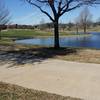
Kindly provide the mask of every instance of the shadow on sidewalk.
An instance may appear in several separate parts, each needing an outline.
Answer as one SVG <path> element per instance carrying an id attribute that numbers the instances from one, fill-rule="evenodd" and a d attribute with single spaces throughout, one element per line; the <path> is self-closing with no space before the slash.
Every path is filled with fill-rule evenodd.
<path id="1" fill-rule="evenodd" d="M 0 66 L 7 64 L 9 65 L 8 68 L 12 67 L 16 65 L 30 64 L 34 64 L 35 62 L 40 63 L 45 60 L 49 58 L 53 58 L 57 56 L 61 56 L 68 55 L 73 53 L 77 53 L 77 50 L 76 49 L 66 48 L 55 49 L 50 47 L 36 47 L 38 48 L 24 49 L 20 50 L 16 51 L 17 50 L 2 51 L 4 50 L 0 51 Z"/>

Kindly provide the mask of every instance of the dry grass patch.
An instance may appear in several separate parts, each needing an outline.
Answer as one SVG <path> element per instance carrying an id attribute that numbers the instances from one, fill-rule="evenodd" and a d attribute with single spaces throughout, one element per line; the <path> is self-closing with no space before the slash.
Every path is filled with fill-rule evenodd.
<path id="1" fill-rule="evenodd" d="M 25 88 L 15 85 L 8 84 L 6 83 L 0 82 L 0 100 L 81 100 L 83 99 L 68 97 L 70 96 L 66 97 L 58 95 L 45 92 L 41 91 L 34 90 Z"/>
<path id="2" fill-rule="evenodd" d="M 88 49 L 78 49 L 76 53 L 73 54 L 73 53 L 69 55 L 59 56 L 58 54 L 57 58 L 66 60 L 71 61 L 83 62 L 88 63 L 96 63 L 100 64 L 100 50 Z"/>

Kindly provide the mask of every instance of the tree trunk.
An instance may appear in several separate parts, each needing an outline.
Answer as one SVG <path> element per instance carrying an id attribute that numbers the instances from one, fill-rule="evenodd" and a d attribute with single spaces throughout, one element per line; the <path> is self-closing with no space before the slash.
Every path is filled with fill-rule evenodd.
<path id="1" fill-rule="evenodd" d="M 86 30 L 87 28 L 85 23 L 84 28 L 84 33 L 85 35 L 87 31 Z"/>
<path id="2" fill-rule="evenodd" d="M 58 20 L 55 20 L 54 25 L 54 46 L 55 48 L 59 48 L 60 47 L 59 42 L 59 25 Z"/>
<path id="3" fill-rule="evenodd" d="M 79 33 L 78 28 L 77 26 L 77 30 L 76 28 L 77 31 L 77 35 Z"/>
<path id="4" fill-rule="evenodd" d="M 78 25 L 76 25 L 76 32 L 78 35 L 79 32 Z"/>

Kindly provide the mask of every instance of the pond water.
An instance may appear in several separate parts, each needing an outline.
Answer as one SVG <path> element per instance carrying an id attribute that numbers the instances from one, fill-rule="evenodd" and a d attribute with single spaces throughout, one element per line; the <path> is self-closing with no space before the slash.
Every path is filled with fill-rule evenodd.
<path id="1" fill-rule="evenodd" d="M 65 37 L 60 37 L 60 46 L 63 47 L 80 47 L 93 48 L 100 49 L 100 33 L 91 33 L 91 35 L 87 36 L 79 36 Z M 50 38 L 40 38 L 28 39 L 14 41 L 17 43 L 22 44 L 40 45 L 45 46 L 53 46 L 54 44 L 54 38 L 52 37 L 48 37 Z"/>

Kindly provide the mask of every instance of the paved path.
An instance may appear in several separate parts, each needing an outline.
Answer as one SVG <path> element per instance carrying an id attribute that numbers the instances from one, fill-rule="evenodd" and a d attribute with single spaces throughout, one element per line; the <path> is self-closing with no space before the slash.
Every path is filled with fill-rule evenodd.
<path id="1" fill-rule="evenodd" d="M 87 64 L 83 63 L 69 62 L 61 60 L 48 59 L 50 60 L 46 60 L 41 63 L 36 64 L 32 65 L 27 65 L 23 67 L 17 67 L 7 68 L 7 64 L 4 66 L 0 66 L 0 81 L 6 82 L 19 85 L 22 86 L 39 90 L 41 90 L 53 93 L 60 94 L 65 96 L 69 96 L 82 98 L 86 100 L 100 100 L 100 64 Z"/>

